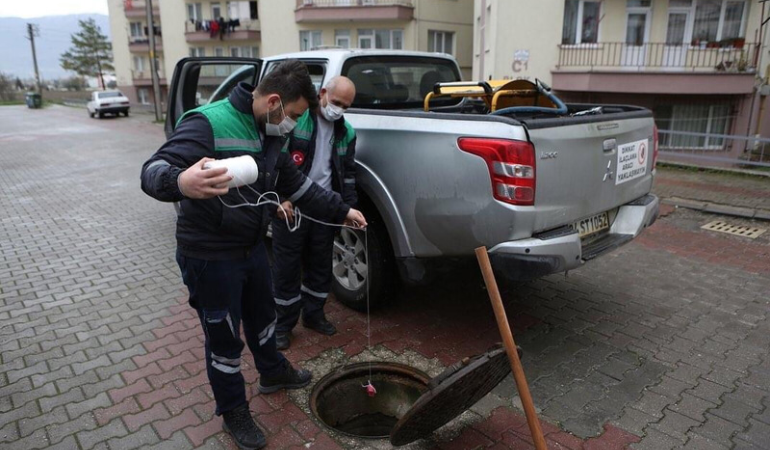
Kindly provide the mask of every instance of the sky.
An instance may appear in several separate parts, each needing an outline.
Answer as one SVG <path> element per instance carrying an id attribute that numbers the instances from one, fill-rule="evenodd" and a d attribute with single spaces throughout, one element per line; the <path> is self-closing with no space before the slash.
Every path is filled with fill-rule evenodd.
<path id="1" fill-rule="evenodd" d="M 107 0 L 0 0 L 0 17 L 13 17 L 30 18 L 46 16 L 72 14 L 93 13 L 108 14 Z"/>

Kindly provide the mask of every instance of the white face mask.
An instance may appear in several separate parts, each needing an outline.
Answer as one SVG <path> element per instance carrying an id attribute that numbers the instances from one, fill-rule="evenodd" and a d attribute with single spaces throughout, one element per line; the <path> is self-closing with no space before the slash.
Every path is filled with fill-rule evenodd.
<path id="1" fill-rule="evenodd" d="M 345 111 L 344 109 L 331 103 L 328 99 L 327 95 L 327 105 L 321 108 L 321 114 L 329 121 L 333 122 L 340 119 L 343 115 Z"/>
<path id="2" fill-rule="evenodd" d="M 278 125 L 270 123 L 270 112 L 268 112 L 266 121 L 265 126 L 265 134 L 269 136 L 284 136 L 290 133 L 296 125 L 296 121 L 285 115 L 283 108 L 282 99 L 280 103 L 281 112 L 284 117 L 282 121 Z"/>

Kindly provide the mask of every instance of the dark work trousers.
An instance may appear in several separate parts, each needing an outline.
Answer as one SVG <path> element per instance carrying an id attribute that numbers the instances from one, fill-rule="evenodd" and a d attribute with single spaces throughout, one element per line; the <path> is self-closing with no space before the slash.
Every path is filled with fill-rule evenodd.
<path id="1" fill-rule="evenodd" d="M 177 251 L 177 259 L 184 282 L 190 292 L 190 304 L 197 310 L 205 335 L 205 350 L 207 374 L 215 397 L 217 415 L 222 414 L 246 403 L 245 386 L 240 360 L 244 344 L 240 337 L 240 324 L 243 323 L 244 335 L 254 358 L 256 367 L 262 376 L 274 376 L 283 371 L 285 357 L 277 351 L 274 333 L 276 316 L 272 292 L 270 267 L 264 245 L 260 244 L 242 259 L 222 261 L 204 260 L 182 256 Z"/>
<path id="2" fill-rule="evenodd" d="M 316 321 L 324 317 L 323 309 L 330 289 L 332 278 L 332 251 L 337 227 L 331 227 L 304 220 L 299 229 L 294 232 L 289 232 L 285 221 L 276 217 L 272 221 L 273 239 L 273 271 L 275 304 L 278 317 L 276 331 L 285 332 L 291 331 L 297 323 L 301 313 L 304 320 L 308 322 Z"/>

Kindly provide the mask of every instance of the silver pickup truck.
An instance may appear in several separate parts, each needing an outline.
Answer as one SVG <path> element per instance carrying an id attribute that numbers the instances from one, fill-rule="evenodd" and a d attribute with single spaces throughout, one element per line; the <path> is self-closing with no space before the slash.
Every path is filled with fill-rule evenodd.
<path id="1" fill-rule="evenodd" d="M 633 106 L 568 104 L 550 111 L 543 108 L 504 108 L 491 113 L 488 105 L 477 99 L 445 95 L 426 102 L 425 97 L 439 86 L 461 81 L 459 66 L 450 55 L 386 50 L 322 50 L 275 56 L 262 60 L 238 58 L 185 58 L 178 63 L 169 93 L 166 133 L 171 133 L 178 118 L 205 98 L 212 102 L 221 99 L 241 80 L 252 84 L 282 61 L 290 58 L 305 61 L 318 88 L 332 76 L 343 74 L 354 81 L 358 90 L 353 107 L 344 116 L 357 129 L 357 182 L 361 208 L 369 220 L 367 256 L 362 234 L 343 230 L 334 245 L 335 297 L 352 308 L 365 309 L 368 282 L 372 307 L 388 302 L 399 278 L 409 283 L 425 283 L 460 260 L 473 257 L 475 247 L 486 246 L 498 275 L 512 281 L 524 281 L 573 269 L 634 239 L 657 219 L 659 200 L 651 194 L 657 154 L 657 133 L 650 110 Z M 537 85 L 548 96 L 547 87 Z"/>

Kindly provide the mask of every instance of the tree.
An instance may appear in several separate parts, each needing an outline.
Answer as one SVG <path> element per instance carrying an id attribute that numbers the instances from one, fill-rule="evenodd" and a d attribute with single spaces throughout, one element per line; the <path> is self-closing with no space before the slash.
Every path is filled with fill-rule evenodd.
<path id="1" fill-rule="evenodd" d="M 17 77 L 15 81 L 15 83 L 16 89 L 20 91 L 25 90 L 25 87 L 21 80 Z"/>
<path id="2" fill-rule="evenodd" d="M 86 87 L 86 82 L 82 77 L 74 76 L 63 80 L 62 86 L 68 90 L 73 91 L 80 91 Z"/>
<path id="3" fill-rule="evenodd" d="M 110 71 L 114 70 L 112 62 L 112 49 L 111 44 L 93 19 L 79 20 L 81 30 L 71 36 L 72 46 L 69 50 L 61 55 L 60 61 L 62 69 L 73 71 L 82 76 L 97 76 L 101 82 L 102 89 L 106 88 L 103 77 L 103 71 Z"/>
<path id="4" fill-rule="evenodd" d="M 12 90 L 14 85 L 11 76 L 8 75 L 0 71 L 0 100 L 4 101 L 13 100 L 13 95 Z"/>

